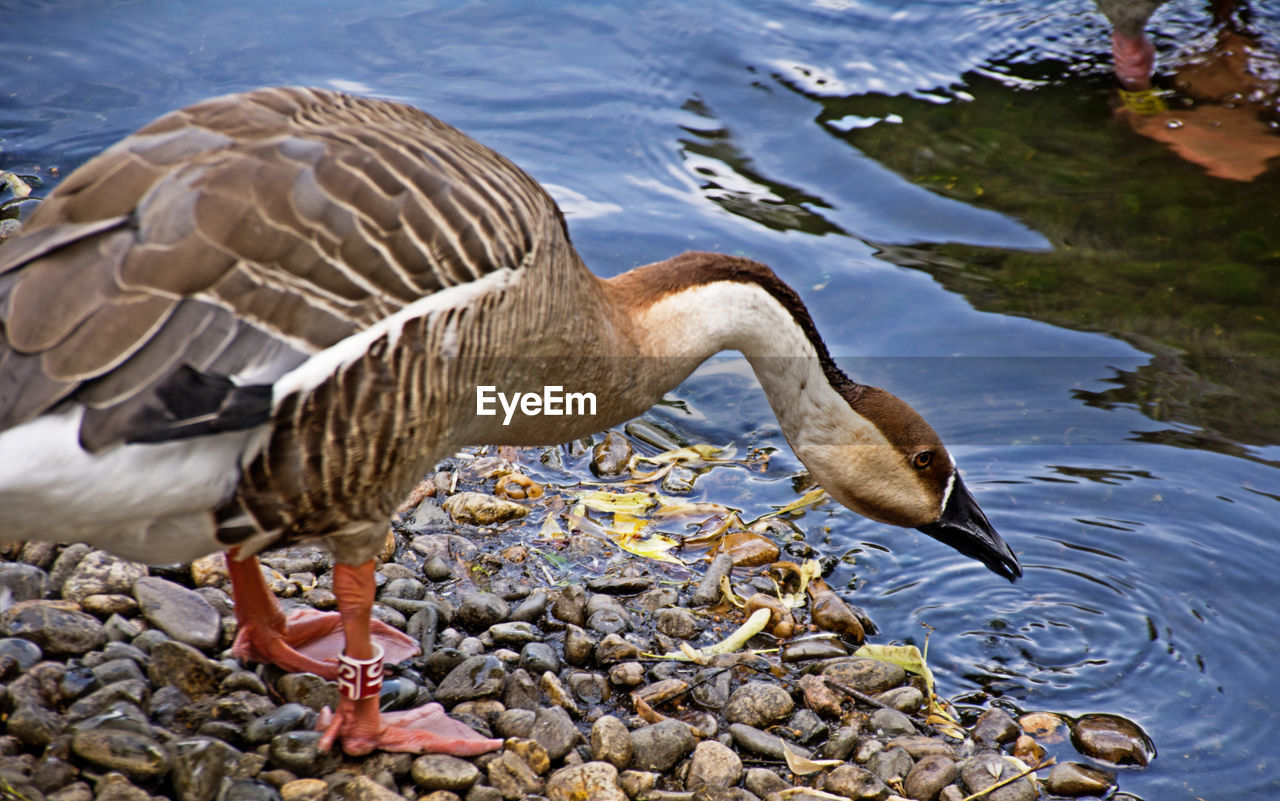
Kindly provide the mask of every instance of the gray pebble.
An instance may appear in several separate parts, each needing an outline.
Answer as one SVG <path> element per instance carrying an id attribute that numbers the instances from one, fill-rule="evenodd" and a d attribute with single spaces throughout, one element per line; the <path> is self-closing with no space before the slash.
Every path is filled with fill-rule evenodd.
<path id="1" fill-rule="evenodd" d="M 41 601 L 31 601 L 24 604 L 10 608 L 0 615 L 0 634 L 27 639 L 39 646 L 45 656 L 53 657 L 66 656 L 78 656 L 100 647 L 107 641 L 102 624 L 94 617 L 82 612 L 66 609 Z"/>
<path id="2" fill-rule="evenodd" d="M 221 635 L 221 617 L 203 596 L 178 584 L 161 578 L 147 576 L 137 580 L 133 587 L 133 594 L 139 604 L 141 613 L 152 625 L 168 634 L 171 638 L 205 651 L 211 650 L 218 645 Z"/>
<path id="3" fill-rule="evenodd" d="M 696 740 L 689 726 L 681 721 L 670 719 L 639 728 L 631 732 L 633 754 L 632 759 L 632 767 L 639 770 L 663 772 L 669 770 L 695 748 Z"/>
<path id="4" fill-rule="evenodd" d="M 528 642 L 520 652 L 520 665 L 533 674 L 540 674 L 547 671 L 558 672 L 560 667 L 560 660 L 555 651 L 550 645 L 542 642 Z"/>
<path id="5" fill-rule="evenodd" d="M 270 743 L 268 752 L 271 763 L 276 766 L 290 771 L 299 776 L 321 776 L 334 770 L 341 763 L 343 756 L 341 748 L 332 749 L 327 753 L 319 750 L 320 731 L 289 731 L 275 736 Z"/>
<path id="6" fill-rule="evenodd" d="M 20 563 L 0 562 L 0 594 L 7 591 L 11 603 L 40 599 L 44 597 L 47 580 L 45 571 L 33 565 Z"/>
<path id="7" fill-rule="evenodd" d="M 860 801 L 883 801 L 890 796 L 889 787 L 879 778 L 864 768 L 854 765 L 844 764 L 837 767 L 823 778 L 822 787 L 826 791 Z"/>
<path id="8" fill-rule="evenodd" d="M 996 753 L 983 753 L 965 760 L 960 766 L 961 779 L 971 794 L 986 790 L 994 784 L 1022 772 L 1015 762 Z M 990 792 L 985 797 L 991 801 L 1033 801 L 1037 796 L 1035 786 L 1025 777 Z"/>
<path id="9" fill-rule="evenodd" d="M 541 640 L 542 634 L 528 622 L 504 622 L 495 624 L 489 628 L 488 633 L 496 645 L 517 648 Z"/>
<path id="10" fill-rule="evenodd" d="M 886 748 L 873 756 L 867 763 L 867 768 L 884 781 L 888 782 L 905 778 L 914 765 L 914 762 L 906 751 L 900 748 Z"/>
<path id="11" fill-rule="evenodd" d="M 704 621 L 689 610 L 682 607 L 671 607 L 658 610 L 656 617 L 656 626 L 657 630 L 671 637 L 687 640 L 696 638 L 704 628 Z"/>
<path id="12" fill-rule="evenodd" d="M 497 623 L 505 621 L 510 611 L 509 604 L 494 592 L 476 592 L 468 595 L 463 599 L 456 612 L 455 621 L 470 632 L 482 631 Z"/>
<path id="13" fill-rule="evenodd" d="M 506 679 L 506 673 L 500 661 L 489 655 L 476 655 L 466 659 L 450 671 L 440 683 L 435 692 L 435 699 L 447 708 L 463 701 L 496 696 L 502 693 Z"/>
<path id="14" fill-rule="evenodd" d="M 581 735 L 567 712 L 562 707 L 554 706 L 537 710 L 533 727 L 529 736 L 540 743 L 546 750 L 549 757 L 553 762 L 562 758 L 581 740 Z"/>
<path id="15" fill-rule="evenodd" d="M 923 757 L 911 768 L 904 781 L 907 796 L 916 799 L 936 799 L 943 787 L 950 784 L 956 779 L 958 772 L 955 762 L 946 756 L 936 754 Z"/>
<path id="16" fill-rule="evenodd" d="M 870 717 L 870 723 L 873 729 L 887 737 L 893 737 L 912 734 L 916 734 L 916 728 L 908 716 L 898 710 L 890 708 L 881 708 L 875 710 Z"/>
<path id="17" fill-rule="evenodd" d="M 703 578 L 699 583 L 689 602 L 690 606 L 708 606 L 717 603 L 721 595 L 720 583 L 722 578 L 729 575 L 733 567 L 733 559 L 728 553 L 721 553 L 713 559 Z"/>
<path id="18" fill-rule="evenodd" d="M 513 621 L 531 623 L 535 623 L 544 615 L 549 603 L 549 595 L 544 591 L 539 590 L 531 593 L 518 604 L 511 612 L 509 617 Z"/>
<path id="19" fill-rule="evenodd" d="M 139 563 L 125 560 L 106 551 L 97 550 L 85 555 L 70 572 L 61 586 L 62 598 L 80 603 L 88 596 L 102 594 L 125 594 L 132 595 L 134 582 L 149 575 L 147 567 Z"/>
<path id="20" fill-rule="evenodd" d="M 731 749 L 714 740 L 704 740 L 694 749 L 685 783 L 686 790 L 693 790 L 704 785 L 716 787 L 730 787 L 737 784 L 743 775 L 743 764 L 738 755 Z"/>
<path id="21" fill-rule="evenodd" d="M 509 709 L 516 709 L 535 710 L 541 707 L 541 696 L 536 683 L 524 668 L 519 668 L 509 673 L 504 685 L 503 694 L 503 704 Z"/>
<path id="22" fill-rule="evenodd" d="M 597 705 L 604 702 L 609 696 L 609 690 L 605 678 L 597 673 L 576 671 L 568 676 L 568 686 L 574 697 L 583 703 L 589 705 Z"/>
<path id="23" fill-rule="evenodd" d="M 564 622 L 579 626 L 585 625 L 586 619 L 586 592 L 581 585 L 573 584 L 562 588 L 560 592 L 551 603 L 551 611 L 554 616 Z"/>
<path id="24" fill-rule="evenodd" d="M 297 703 L 287 703 L 249 722 L 243 729 L 244 741 L 252 745 L 267 743 L 283 732 L 298 729 L 310 728 L 315 722 L 315 712 Z"/>
<path id="25" fill-rule="evenodd" d="M 571 624 L 566 627 L 564 644 L 563 648 L 565 659 L 569 664 L 580 667 L 588 664 L 594 654 L 597 643 L 588 633 L 578 626 Z"/>
<path id="26" fill-rule="evenodd" d="M 873 659 L 857 657 L 829 664 L 823 671 L 823 675 L 834 679 L 863 693 L 871 695 L 885 691 L 904 683 L 906 676 L 905 671 L 899 666 Z"/>
<path id="27" fill-rule="evenodd" d="M 754 680 L 745 684 L 732 693 L 724 710 L 726 720 L 732 723 L 739 723 L 758 728 L 766 728 L 782 721 L 794 710 L 794 702 L 788 692 L 776 684 Z"/>
<path id="28" fill-rule="evenodd" d="M 78 732 L 71 739 L 71 750 L 76 756 L 101 769 L 121 772 L 135 781 L 155 779 L 166 774 L 170 767 L 168 754 L 161 744 L 147 735 L 117 728 L 102 727 Z"/>
<path id="29" fill-rule="evenodd" d="M 480 770 L 469 761 L 444 754 L 427 754 L 416 758 L 412 763 L 411 774 L 414 783 L 419 789 L 427 791 L 439 790 L 464 791 L 476 783 L 480 776 Z"/>
<path id="30" fill-rule="evenodd" d="M 750 752 L 774 759 L 784 760 L 787 748 L 781 738 L 744 724 L 732 724 L 728 727 L 735 743 Z M 792 750 L 804 756 L 809 756 L 807 750 L 794 746 L 789 746 Z"/>

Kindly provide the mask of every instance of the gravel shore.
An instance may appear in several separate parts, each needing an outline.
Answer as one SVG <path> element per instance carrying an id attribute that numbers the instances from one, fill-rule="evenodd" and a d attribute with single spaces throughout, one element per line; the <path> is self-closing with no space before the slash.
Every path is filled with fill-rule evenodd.
<path id="1" fill-rule="evenodd" d="M 1128 797 L 1117 790 L 1118 774 L 1143 768 L 1155 753 L 1147 737 L 1128 720 L 1104 714 L 1070 718 L 987 703 L 960 707 L 956 727 L 931 714 L 926 681 L 893 663 L 853 655 L 869 621 L 845 616 L 846 602 L 808 591 L 808 603 L 791 610 L 790 626 L 771 610 L 768 629 L 733 653 L 707 655 L 750 616 L 724 598 L 721 575 L 739 599 L 777 597 L 778 563 L 722 551 L 716 558 L 669 564 L 611 548 L 608 539 L 578 532 L 518 533 L 515 524 L 532 507 L 565 513 L 574 499 L 549 496 L 511 469 L 445 471 L 428 482 L 389 536 L 375 616 L 422 642 L 423 655 L 387 671 L 383 709 L 407 709 L 434 699 L 481 732 L 506 739 L 504 750 L 471 759 L 380 753 L 358 758 L 318 751 L 317 711 L 337 701 L 336 686 L 315 676 L 238 662 L 225 653 L 236 631 L 221 554 L 184 565 L 149 568 L 82 545 L 10 544 L 0 560 L 0 691 L 0 799 L 67 801 L 263 801 L 579 799 L 681 801 L 804 799 L 921 799 L 1017 801 L 1056 797 Z M 331 558 L 318 547 L 265 553 L 270 585 L 285 603 L 332 609 Z"/>

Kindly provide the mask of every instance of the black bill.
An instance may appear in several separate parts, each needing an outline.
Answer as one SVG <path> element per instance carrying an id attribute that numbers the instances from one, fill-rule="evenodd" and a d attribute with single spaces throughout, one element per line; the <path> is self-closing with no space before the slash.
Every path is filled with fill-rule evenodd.
<path id="1" fill-rule="evenodd" d="M 938 521 L 919 527 L 918 530 L 970 557 L 979 560 L 991 570 L 1011 581 L 1015 581 L 1022 576 L 1022 569 L 1017 557 L 1007 544 L 994 529 L 958 474 L 956 474 L 947 503 Z"/>

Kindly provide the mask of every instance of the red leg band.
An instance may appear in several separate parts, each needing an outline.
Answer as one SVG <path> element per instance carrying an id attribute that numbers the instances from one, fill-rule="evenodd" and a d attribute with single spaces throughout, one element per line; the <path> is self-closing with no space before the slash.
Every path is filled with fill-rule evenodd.
<path id="1" fill-rule="evenodd" d="M 341 695 L 344 699 L 355 700 L 378 696 L 381 690 L 383 671 L 383 648 L 373 642 L 374 656 L 364 660 L 355 659 L 344 653 L 339 656 L 339 667 L 337 681 Z"/>

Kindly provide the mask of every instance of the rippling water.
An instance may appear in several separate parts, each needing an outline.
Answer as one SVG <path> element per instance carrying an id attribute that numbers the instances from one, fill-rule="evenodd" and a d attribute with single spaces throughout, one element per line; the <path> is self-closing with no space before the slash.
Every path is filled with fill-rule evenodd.
<path id="1" fill-rule="evenodd" d="M 670 3 L 250 3 L 232 0 L 207 7 L 163 2 L 2 4 L 0 12 L 0 167 L 26 173 L 56 165 L 63 173 L 158 113 L 211 95 L 274 83 L 323 85 L 401 99 L 429 110 L 505 153 L 550 187 L 570 215 L 573 237 L 589 264 L 606 275 L 692 247 L 742 253 L 769 263 L 804 294 L 834 351 L 855 378 L 888 387 L 919 407 L 950 444 L 988 515 L 1024 559 L 1026 578 L 1011 586 L 927 538 L 823 507 L 800 521 L 814 547 L 845 558 L 832 583 L 848 587 L 890 638 L 925 641 L 944 690 L 959 697 L 988 692 L 1016 709 L 1123 713 L 1151 732 L 1161 754 L 1149 769 L 1124 771 L 1121 788 L 1149 798 L 1275 798 L 1280 790 L 1280 697 L 1273 680 L 1280 647 L 1279 426 L 1277 416 L 1280 190 L 1274 171 L 1248 184 L 1211 178 L 1112 116 L 1107 25 L 1088 3 L 843 0 Z M 770 411 L 740 359 L 713 361 L 676 392 L 692 410 L 658 409 L 649 416 L 695 440 L 784 447 Z M 766 476 L 716 470 L 699 485 L 705 494 L 759 511 L 790 499 L 794 458 L 781 451 Z M 1213 45 L 1203 5 L 1174 1 L 1152 23 L 1164 81 L 1182 60 Z M 1251 23 L 1261 49 L 1280 52 L 1280 10 L 1255 7 Z"/>

